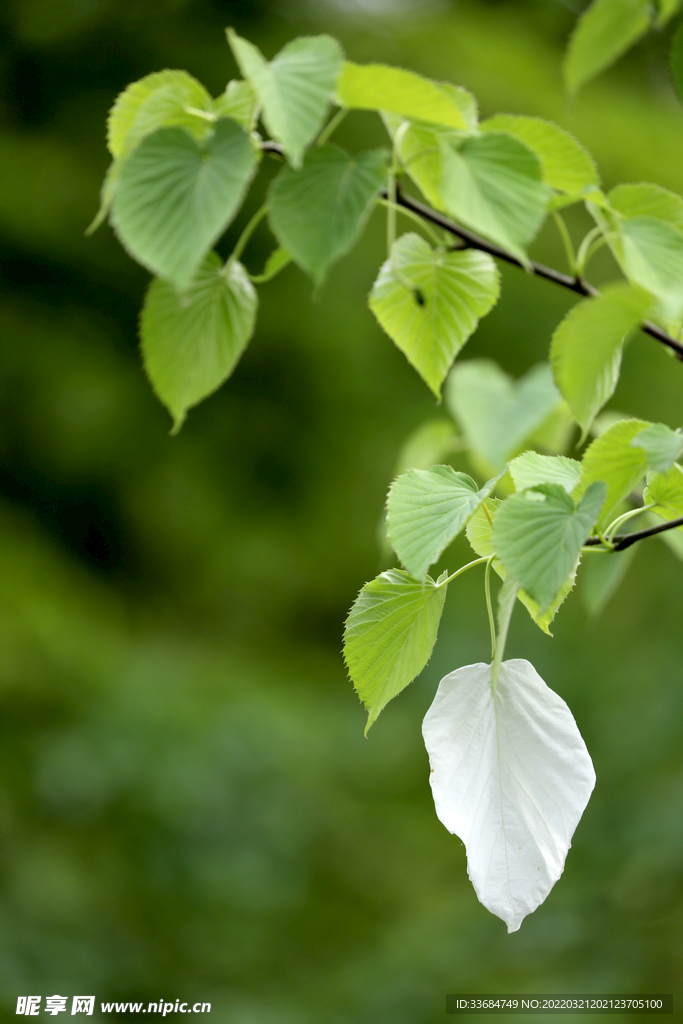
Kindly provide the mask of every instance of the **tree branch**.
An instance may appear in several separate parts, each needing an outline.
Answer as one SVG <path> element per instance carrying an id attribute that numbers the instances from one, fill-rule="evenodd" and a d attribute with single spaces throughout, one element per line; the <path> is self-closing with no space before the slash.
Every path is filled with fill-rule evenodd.
<path id="1" fill-rule="evenodd" d="M 683 516 L 679 518 L 664 522 L 652 527 L 630 533 L 616 535 L 613 539 L 614 546 L 613 551 L 622 551 L 641 540 L 678 527 L 683 526 Z M 597 537 L 590 537 L 585 541 L 584 546 L 597 546 L 602 543 L 601 539 Z"/>
<path id="2" fill-rule="evenodd" d="M 396 199 L 397 204 L 417 214 L 427 221 L 463 240 L 469 248 L 477 249 L 518 267 L 524 269 L 524 265 L 518 258 L 501 247 L 482 238 L 417 200 L 402 193 L 397 188 Z M 573 277 L 534 261 L 529 261 L 529 266 L 532 273 L 585 297 L 595 296 L 599 294 L 597 289 L 581 277 Z M 683 361 L 683 345 L 654 323 L 646 321 L 640 326 L 643 331 L 673 351 L 679 360 Z"/>

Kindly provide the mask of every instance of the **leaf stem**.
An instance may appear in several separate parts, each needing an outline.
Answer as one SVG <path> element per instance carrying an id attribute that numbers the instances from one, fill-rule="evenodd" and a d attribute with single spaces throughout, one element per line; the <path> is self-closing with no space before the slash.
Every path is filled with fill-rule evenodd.
<path id="1" fill-rule="evenodd" d="M 316 142 L 316 146 L 323 146 L 344 119 L 348 112 L 348 108 L 340 108 L 327 124 L 322 130 Z"/>
<path id="2" fill-rule="evenodd" d="M 239 259 L 254 231 L 267 214 L 267 205 L 263 204 L 259 210 L 254 214 L 243 230 L 237 242 L 233 251 L 228 259 L 224 268 L 224 273 L 228 272 L 230 267 Z"/>
<path id="3" fill-rule="evenodd" d="M 654 501 L 646 505 L 630 510 L 616 518 L 605 530 L 605 537 L 612 544 L 614 536 L 618 527 L 623 523 L 654 507 Z"/>
<path id="4" fill-rule="evenodd" d="M 558 211 L 554 210 L 552 214 L 560 235 L 563 242 L 567 258 L 570 274 L 576 275 L 576 257 L 572 241 L 567 226 Z"/>
<path id="5" fill-rule="evenodd" d="M 494 557 L 493 555 L 486 559 L 487 564 L 485 574 L 485 580 L 484 582 L 486 603 L 490 629 L 491 639 L 491 661 L 494 662 L 496 657 L 497 642 L 496 641 L 496 632 L 491 598 L 490 581 L 490 575 L 491 565 Z"/>
<path id="6" fill-rule="evenodd" d="M 576 258 L 575 268 L 575 272 L 578 276 L 582 274 L 588 259 L 588 252 L 594 241 L 602 236 L 602 229 L 599 227 L 594 227 L 587 233 L 580 243 Z"/>
<path id="7" fill-rule="evenodd" d="M 612 539 L 612 547 L 607 550 L 620 551 L 624 550 L 639 541 L 666 531 L 683 526 L 683 516 L 678 518 L 663 522 L 659 525 L 630 533 L 614 536 Z M 603 544 L 603 538 L 593 537 L 589 537 L 585 542 L 584 546 L 593 546 Z"/>
<path id="8" fill-rule="evenodd" d="M 377 202 L 386 207 L 394 206 L 397 212 L 416 222 L 437 246 L 442 246 L 442 240 L 424 219 L 405 207 L 397 203 L 392 203 L 389 199 L 380 197 Z"/>
<path id="9" fill-rule="evenodd" d="M 488 556 L 484 557 L 481 557 L 463 566 L 453 573 L 440 583 L 437 584 L 436 589 L 444 586 L 463 573 L 473 567 L 477 565 L 490 560 Z"/>

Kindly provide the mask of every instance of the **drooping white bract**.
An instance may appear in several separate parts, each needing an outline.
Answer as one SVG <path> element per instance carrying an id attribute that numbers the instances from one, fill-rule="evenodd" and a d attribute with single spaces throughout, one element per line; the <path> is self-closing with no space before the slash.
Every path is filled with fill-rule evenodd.
<path id="1" fill-rule="evenodd" d="M 469 876 L 481 903 L 507 923 L 509 933 L 518 930 L 525 916 L 540 906 L 561 874 L 573 834 L 594 788 L 595 776 L 592 762 L 574 719 L 565 702 L 545 684 L 532 665 L 524 659 L 502 662 L 494 691 L 491 665 L 482 663 L 465 666 L 443 677 L 422 727 L 431 767 L 431 782 L 437 815 L 449 831 L 461 837 L 466 847 Z"/>

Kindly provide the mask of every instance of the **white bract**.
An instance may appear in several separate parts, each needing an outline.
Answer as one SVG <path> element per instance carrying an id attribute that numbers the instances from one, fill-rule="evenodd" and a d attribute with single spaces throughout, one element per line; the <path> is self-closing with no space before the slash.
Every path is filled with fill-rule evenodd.
<path id="1" fill-rule="evenodd" d="M 481 903 L 507 923 L 509 933 L 518 930 L 525 916 L 540 906 L 561 874 L 573 834 L 594 788 L 595 776 L 592 762 L 567 703 L 549 688 L 527 660 L 503 661 L 493 690 L 491 665 L 482 663 L 465 666 L 443 677 L 422 727 L 430 762 L 430 778 L 437 815 L 448 830 L 461 838 L 466 846 L 469 876 Z"/>

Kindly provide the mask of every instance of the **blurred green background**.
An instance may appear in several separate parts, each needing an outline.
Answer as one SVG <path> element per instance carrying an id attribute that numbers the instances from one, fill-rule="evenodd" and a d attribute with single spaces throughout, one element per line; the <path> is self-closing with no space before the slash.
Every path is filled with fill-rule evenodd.
<path id="1" fill-rule="evenodd" d="M 178 438 L 143 377 L 135 325 L 148 275 L 126 257 L 107 226 L 85 239 L 107 162 L 103 131 L 108 107 L 129 81 L 165 67 L 188 69 L 216 95 L 236 72 L 222 30 L 230 23 L 270 55 L 296 34 L 327 31 L 340 37 L 350 58 L 400 64 L 472 88 L 486 116 L 500 110 L 545 116 L 573 131 L 597 156 L 606 184 L 647 179 L 683 191 L 683 115 L 666 76 L 663 36 L 653 36 L 571 103 L 563 95 L 559 63 L 576 5 L 551 1 L 284 0 L 226 3 L 210 0 L 6 0 L 0 11 L 0 491 L 0 871 L 0 994 L 12 1021 L 18 994 L 96 994 L 99 999 L 211 1001 L 213 1020 L 235 1024 L 431 1024 L 444 1018 L 446 992 L 678 992 L 683 972 L 682 564 L 657 540 L 641 546 L 624 586 L 595 623 L 575 593 L 556 621 L 554 640 L 540 634 L 520 608 L 513 621 L 507 656 L 528 658 L 573 710 L 595 763 L 598 781 L 561 879 L 542 907 L 513 936 L 478 903 L 466 875 L 464 847 L 434 816 L 420 725 L 441 674 L 489 655 L 481 579 L 474 572 L 453 585 L 434 657 L 421 678 L 388 707 L 364 741 L 364 717 L 340 659 L 343 619 L 359 588 L 382 568 L 376 531 L 399 448 L 409 433 L 436 410 L 427 389 L 374 322 L 364 300 L 384 254 L 383 217 L 375 214 L 362 244 L 334 270 L 320 297 L 293 267 L 262 289 L 257 333 L 230 382 L 192 413 Z M 549 335 L 572 299 L 511 268 L 503 271 L 503 298 L 462 355 L 495 357 L 514 376 L 546 357 Z M 642 335 L 629 348 L 612 408 L 680 426 L 683 368 Z M 361 114 L 340 131 L 340 141 L 358 149 L 382 140 L 378 121 Z M 537 242 L 535 254 L 563 268 L 563 254 L 550 229 Z M 247 264 L 258 269 L 273 244 L 264 228 L 248 251 Z M 255 196 L 222 246 L 226 253 L 259 198 Z M 456 543 L 444 562 L 453 569 L 468 556 Z M 615 274 L 606 257 L 595 265 L 594 280 Z M 570 223 L 578 234 L 588 223 L 578 212 Z"/>

